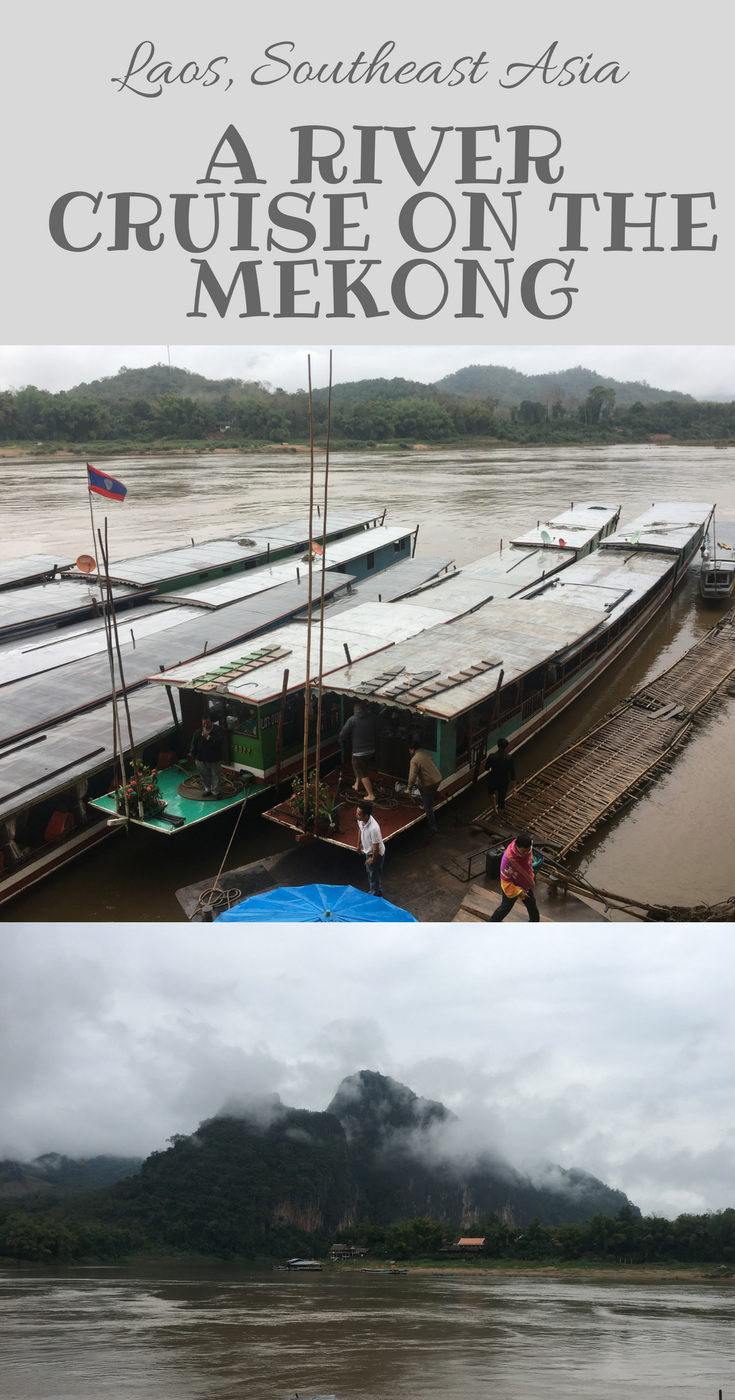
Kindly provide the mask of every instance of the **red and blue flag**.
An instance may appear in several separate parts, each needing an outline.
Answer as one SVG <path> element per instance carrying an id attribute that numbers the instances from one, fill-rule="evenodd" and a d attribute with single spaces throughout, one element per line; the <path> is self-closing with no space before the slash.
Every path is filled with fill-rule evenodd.
<path id="1" fill-rule="evenodd" d="M 116 479 L 99 472 L 89 464 L 87 464 L 89 490 L 109 499 L 123 501 L 127 493 L 127 488 L 123 483 Z"/>

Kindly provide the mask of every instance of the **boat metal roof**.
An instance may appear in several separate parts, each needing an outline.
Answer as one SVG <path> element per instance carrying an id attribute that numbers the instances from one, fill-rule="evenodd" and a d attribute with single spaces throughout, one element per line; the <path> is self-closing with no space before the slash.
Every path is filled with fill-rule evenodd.
<path id="1" fill-rule="evenodd" d="M 163 674 L 151 674 L 150 681 L 180 686 L 191 686 L 214 681 L 233 697 L 261 704 L 281 694 L 284 668 L 289 670 L 288 690 L 300 690 L 306 682 L 307 631 L 303 623 L 295 622 L 279 628 L 277 632 L 258 638 L 257 648 L 273 644 L 279 648 L 278 658 L 259 667 L 252 673 L 230 680 L 226 676 L 227 668 L 240 662 L 248 648 L 233 647 L 217 655 L 210 670 L 202 665 L 202 659 L 176 667 Z M 454 614 L 401 601 L 392 603 L 365 602 L 345 614 L 324 617 L 324 675 L 344 664 L 346 643 L 351 656 L 368 656 L 385 649 L 426 628 L 435 630 L 440 623 L 450 621 Z M 312 633 L 310 670 L 313 679 L 318 667 L 319 636 L 316 627 Z M 221 682 L 216 676 L 221 671 Z"/>
<path id="2" fill-rule="evenodd" d="M 380 660 L 386 672 L 397 669 L 400 673 L 387 688 L 392 695 L 369 688 L 380 667 L 370 675 L 366 662 L 343 667 L 329 679 L 329 688 L 342 693 L 367 695 L 446 720 L 455 718 L 493 694 L 501 666 L 504 688 L 534 668 L 584 644 L 597 630 L 610 626 L 648 594 L 677 566 L 671 557 L 635 552 L 626 557 L 597 550 L 527 588 L 522 595 L 495 599 L 476 612 L 435 630 L 429 639 L 423 634 L 393 648 Z M 426 687 L 437 687 L 435 693 L 409 698 L 396 690 L 402 677 L 428 676 Z M 449 685 L 448 681 L 474 665 L 478 667 L 477 675 Z"/>
<path id="3" fill-rule="evenodd" d="M 512 596 L 530 585 L 550 576 L 572 564 L 577 556 L 574 550 L 556 549 L 552 552 L 543 548 L 534 549 L 510 546 L 463 565 L 451 578 L 464 581 L 464 587 L 469 589 L 482 583 L 487 593 L 495 598 Z M 445 586 L 443 581 L 436 581 L 440 592 Z"/>
<path id="4" fill-rule="evenodd" d="M 303 540 L 305 546 L 308 540 L 309 526 L 308 514 L 293 520 L 269 525 L 255 525 L 245 530 L 240 530 L 228 537 L 234 539 L 258 536 L 265 537 L 272 542 L 279 541 L 280 545 L 295 544 Z M 327 538 L 338 538 L 344 532 L 358 531 L 373 526 L 376 521 L 382 521 L 385 514 L 385 506 L 378 507 L 369 507 L 363 510 L 349 510 L 329 508 L 327 519 Z M 320 515 L 316 509 L 313 518 L 313 538 L 318 542 L 323 538 L 323 523 Z"/>
<path id="5" fill-rule="evenodd" d="M 708 532 L 707 539 L 709 546 L 709 558 L 702 561 L 702 570 L 707 571 L 724 566 L 735 567 L 735 523 L 715 519 L 712 533 Z"/>
<path id="6" fill-rule="evenodd" d="M 289 560 L 258 567 L 225 579 L 221 578 L 197 585 L 185 585 L 179 590 L 169 593 L 160 593 L 158 597 L 170 603 L 179 603 L 189 606 L 214 610 L 257 595 L 281 584 L 297 580 L 297 563 Z"/>
<path id="7" fill-rule="evenodd" d="M 444 572 L 434 567 L 423 580 L 416 578 L 414 587 L 391 591 L 401 580 L 401 570 L 432 561 L 407 560 L 370 581 L 371 597 L 389 601 L 393 598 L 403 597 L 426 606 L 450 611 L 457 617 L 482 606 L 491 599 L 509 597 L 565 568 L 576 560 L 575 551 L 558 549 L 552 554 L 542 549 L 534 550 L 510 546 L 504 549 L 480 558 L 456 570 Z M 354 585 L 355 600 L 339 598 L 330 611 L 343 611 L 365 598 L 365 582 Z M 446 568 L 450 561 L 436 561 Z"/>
<path id="8" fill-rule="evenodd" d="M 112 763 L 112 706 L 109 702 L 92 711 L 72 718 L 24 743 L 8 745 L 0 749 L 0 822 L 15 815 L 27 807 L 69 787 Z M 172 727 L 172 717 L 167 695 L 161 688 L 145 687 L 128 696 L 134 739 L 137 747 L 149 744 Z M 119 707 L 127 747 L 126 724 L 121 703 Z"/>
<path id="9" fill-rule="evenodd" d="M 308 517 L 293 521 L 288 521 L 258 530 L 249 530 L 233 535 L 113 561 L 110 565 L 110 576 L 113 581 L 139 586 L 164 584 L 168 580 L 206 572 L 213 568 L 244 565 L 248 561 L 267 556 L 269 549 L 276 551 L 288 548 L 305 548 L 308 541 Z M 369 512 L 333 512 L 328 519 L 328 539 L 344 530 L 360 531 L 382 515 L 381 511 Z M 314 519 L 314 536 L 318 541 L 322 536 L 321 522 L 315 514 Z"/>
<path id="10" fill-rule="evenodd" d="M 388 569 L 355 582 L 346 593 L 338 596 L 328 607 L 331 615 L 352 609 L 365 601 L 380 601 L 387 602 L 411 596 L 432 581 L 441 581 L 437 578 L 452 565 L 452 559 L 415 557 L 402 560 Z"/>
<path id="11" fill-rule="evenodd" d="M 628 549 L 679 552 L 684 549 L 695 533 L 705 525 L 714 508 L 711 503 L 693 502 L 657 502 L 648 510 L 602 541 L 600 550 L 623 550 Z"/>
<path id="12" fill-rule="evenodd" d="M 11 588 L 39 580 L 57 570 L 66 570 L 72 567 L 76 560 L 59 555 L 34 554 L 0 563 L 0 589 Z"/>
<path id="13" fill-rule="evenodd" d="M 36 635 L 24 639 L 25 644 L 4 651 L 0 659 L 0 688 L 30 675 L 41 675 L 72 662 L 85 660 L 106 652 L 107 646 L 105 626 L 102 619 L 94 619 L 94 627 L 73 635 L 68 635 L 66 630 L 53 634 L 53 640 L 48 640 L 48 633 L 41 634 L 44 639 L 39 645 Z M 171 628 L 200 617 L 198 609 L 159 605 L 123 613 L 117 619 L 120 644 L 132 644 L 133 638 L 136 646 L 146 638 L 156 636 Z"/>
<path id="14" fill-rule="evenodd" d="M 168 580 L 198 573 L 205 573 L 214 568 L 230 565 L 241 565 L 248 559 L 255 559 L 267 553 L 267 547 L 271 540 L 261 536 L 255 537 L 252 544 L 245 546 L 232 539 L 218 539 L 116 561 L 110 562 L 110 577 L 115 581 L 141 586 L 150 585 L 155 586 Z"/>
<path id="15" fill-rule="evenodd" d="M 160 667 L 171 667 L 191 659 L 235 644 L 275 628 L 303 607 L 303 589 L 290 582 L 261 595 L 216 611 L 196 610 L 195 616 L 140 640 L 135 643 L 120 636 L 126 688 L 138 685 Z M 78 712 L 91 709 L 110 697 L 109 663 L 105 652 L 88 657 L 80 657 L 41 675 L 28 676 L 0 689 L 0 743 L 15 740 Z M 327 592 L 346 587 L 351 580 L 348 575 L 328 574 L 326 582 Z"/>
<path id="16" fill-rule="evenodd" d="M 513 545 L 524 547 L 555 549 L 563 547 L 561 542 L 577 551 L 592 542 L 619 514 L 620 507 L 598 503 L 579 503 L 546 522 L 540 522 L 538 526 L 513 540 Z M 544 533 L 549 537 L 544 540 Z"/>
<path id="17" fill-rule="evenodd" d="M 308 564 L 303 563 L 300 555 L 288 560 L 283 560 L 240 573 L 228 578 L 179 589 L 172 593 L 158 595 L 171 601 L 182 602 L 208 608 L 218 608 L 269 589 L 280 583 L 297 580 L 297 573 L 304 588 L 308 587 Z M 399 542 L 412 534 L 416 526 L 379 526 L 367 531 L 360 531 L 341 540 L 328 543 L 326 551 L 326 569 L 333 570 L 346 567 L 347 573 L 351 563 L 363 558 L 369 553 Z M 314 565 L 315 589 L 320 589 L 321 557 Z"/>
<path id="18" fill-rule="evenodd" d="M 77 616 L 98 608 L 100 603 L 99 585 L 79 578 L 63 577 L 41 583 L 33 583 L 25 587 L 7 588 L 0 592 L 0 638 L 23 632 L 31 631 L 44 625 L 61 625 Z M 129 598 L 141 599 L 142 594 L 135 588 L 113 586 L 113 601 L 118 604 Z"/>
<path id="19" fill-rule="evenodd" d="M 607 619 L 606 611 L 571 606 L 560 608 L 542 598 L 532 606 L 517 597 L 491 604 L 474 615 L 422 633 L 384 651 L 379 659 L 367 658 L 342 667 L 329 677 L 329 689 L 341 693 L 364 696 L 446 720 L 452 719 L 494 695 L 501 667 L 504 672 L 504 685 L 563 653 Z"/>

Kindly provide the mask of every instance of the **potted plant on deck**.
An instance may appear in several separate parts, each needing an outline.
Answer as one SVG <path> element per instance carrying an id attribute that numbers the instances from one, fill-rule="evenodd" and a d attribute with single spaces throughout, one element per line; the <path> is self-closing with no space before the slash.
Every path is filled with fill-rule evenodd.
<path id="1" fill-rule="evenodd" d="M 295 777 L 292 781 L 292 792 L 289 803 L 292 812 L 299 815 L 305 828 L 315 828 L 315 812 L 317 816 L 316 830 L 326 833 L 336 827 L 337 798 L 323 781 L 317 782 L 315 769 L 307 774 L 306 793 L 306 804 L 304 798 L 304 785 L 302 777 Z M 305 806 L 306 813 L 304 822 Z"/>

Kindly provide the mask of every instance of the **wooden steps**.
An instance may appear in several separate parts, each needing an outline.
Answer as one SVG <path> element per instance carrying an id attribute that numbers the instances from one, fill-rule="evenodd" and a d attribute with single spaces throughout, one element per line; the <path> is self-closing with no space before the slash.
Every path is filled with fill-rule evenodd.
<path id="1" fill-rule="evenodd" d="M 467 888 L 459 911 L 452 922 L 488 922 L 501 902 L 501 894 L 478 885 Z M 526 908 L 519 899 L 503 923 L 515 922 L 528 924 L 529 920 Z M 541 922 L 554 922 L 546 916 L 541 915 Z"/>

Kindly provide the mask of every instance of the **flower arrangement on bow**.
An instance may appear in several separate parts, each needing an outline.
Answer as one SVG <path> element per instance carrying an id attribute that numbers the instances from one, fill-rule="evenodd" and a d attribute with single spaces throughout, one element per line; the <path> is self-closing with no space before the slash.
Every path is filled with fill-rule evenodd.
<path id="1" fill-rule="evenodd" d="M 124 787 L 119 785 L 116 791 L 117 806 L 122 807 L 126 802 L 132 814 L 136 814 L 139 794 L 142 803 L 144 816 L 149 817 L 162 810 L 166 805 L 156 780 L 157 770 L 137 761 L 132 764 L 132 772 Z"/>

